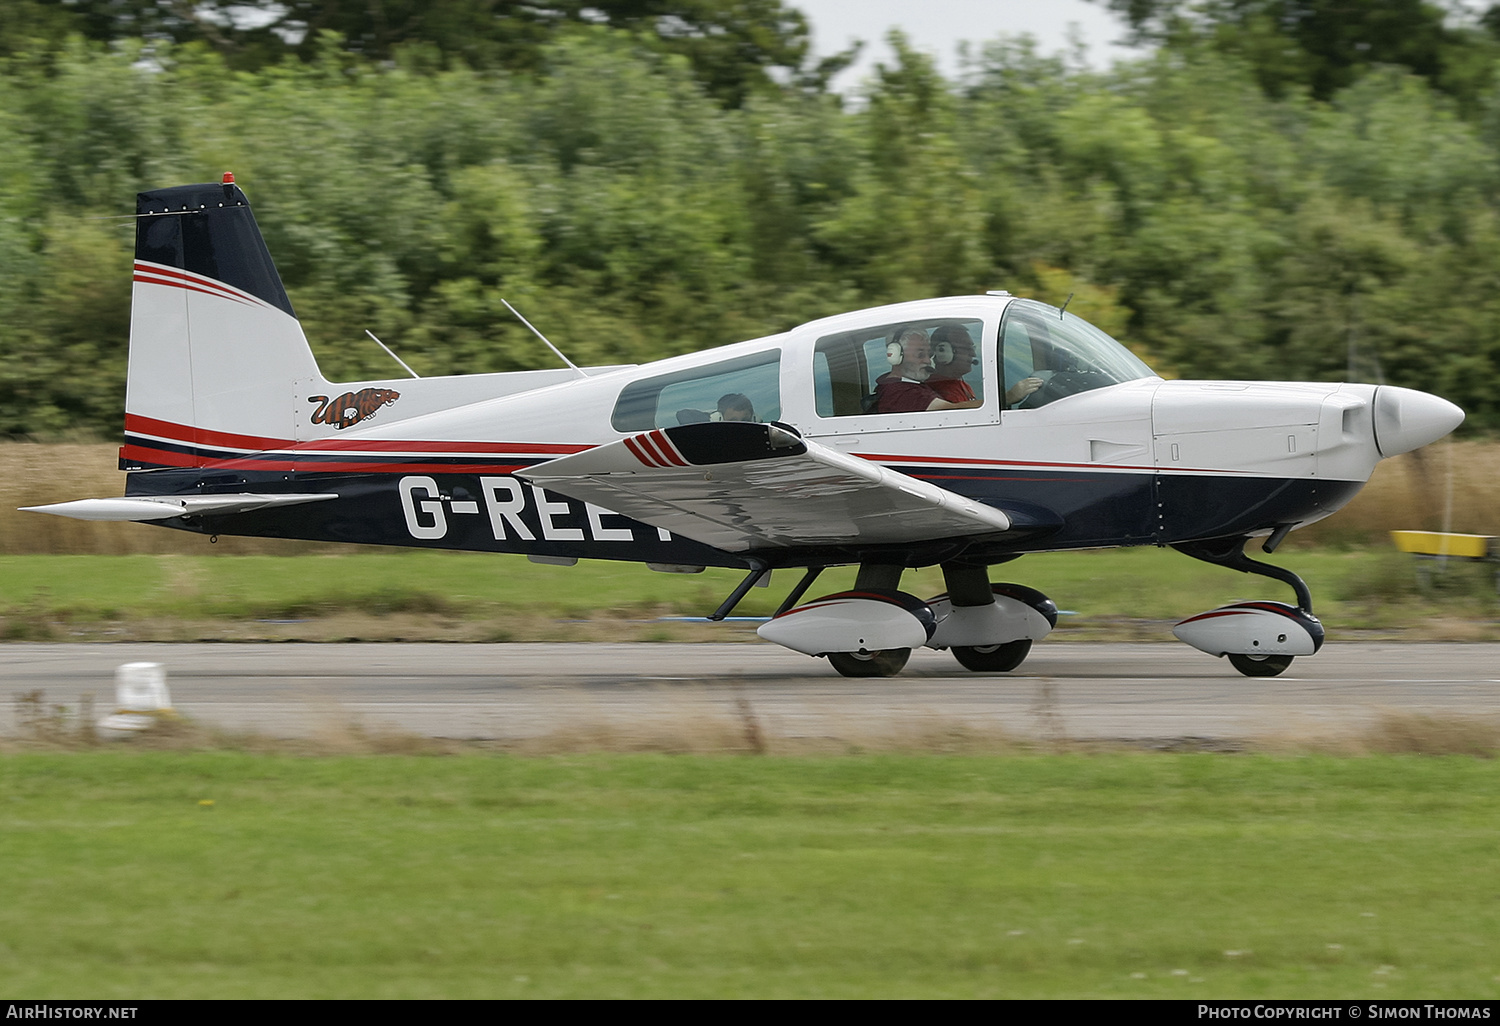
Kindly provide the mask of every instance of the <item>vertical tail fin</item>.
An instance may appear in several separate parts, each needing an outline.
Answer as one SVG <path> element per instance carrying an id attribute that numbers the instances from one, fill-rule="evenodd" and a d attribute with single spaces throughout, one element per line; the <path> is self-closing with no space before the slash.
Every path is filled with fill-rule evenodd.
<path id="1" fill-rule="evenodd" d="M 126 446 L 121 450 L 122 467 L 199 466 L 214 458 L 283 445 L 295 437 L 294 406 L 297 383 L 322 378 L 243 192 L 225 175 L 225 181 L 139 193 L 126 406 Z"/>

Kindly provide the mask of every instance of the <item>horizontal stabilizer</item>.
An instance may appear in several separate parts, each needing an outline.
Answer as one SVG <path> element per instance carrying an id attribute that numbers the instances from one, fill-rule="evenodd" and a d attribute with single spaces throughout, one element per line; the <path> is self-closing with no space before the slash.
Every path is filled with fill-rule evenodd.
<path id="1" fill-rule="evenodd" d="M 268 495 L 241 494 L 102 498 L 86 499 L 33 507 L 22 507 L 21 511 L 37 512 L 83 520 L 100 521 L 153 521 L 185 516 L 225 515 L 248 512 L 265 508 L 287 506 L 338 498 L 332 493 Z"/>
<path id="2" fill-rule="evenodd" d="M 727 551 L 797 547 L 812 544 L 894 544 L 1003 533 L 1012 527 L 1006 513 L 937 486 L 804 439 L 780 425 L 726 422 L 661 428 L 517 472 L 543 487 Z"/>

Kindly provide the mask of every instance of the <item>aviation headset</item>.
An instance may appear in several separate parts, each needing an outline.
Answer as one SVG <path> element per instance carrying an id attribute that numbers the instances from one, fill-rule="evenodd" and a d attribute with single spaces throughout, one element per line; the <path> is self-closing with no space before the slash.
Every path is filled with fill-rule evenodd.
<path id="1" fill-rule="evenodd" d="M 889 364 L 894 367 L 903 363 L 905 359 L 905 351 L 901 340 L 908 334 L 915 332 L 925 333 L 916 324 L 904 324 L 892 333 L 891 337 L 886 346 L 886 358 Z"/>
<path id="2" fill-rule="evenodd" d="M 956 332 L 961 334 L 972 345 L 972 340 L 967 338 L 968 332 L 961 327 L 954 325 L 943 325 L 933 330 L 930 337 L 932 341 L 932 353 L 936 364 L 952 364 L 955 354 L 954 342 L 950 341 L 952 333 Z"/>

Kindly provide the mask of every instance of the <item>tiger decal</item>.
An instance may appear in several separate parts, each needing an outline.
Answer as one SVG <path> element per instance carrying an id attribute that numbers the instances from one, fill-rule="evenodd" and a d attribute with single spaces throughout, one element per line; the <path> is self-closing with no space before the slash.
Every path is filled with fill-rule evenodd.
<path id="1" fill-rule="evenodd" d="M 308 401 L 319 406 L 310 417 L 313 424 L 324 424 L 342 429 L 372 418 L 381 407 L 394 403 L 401 396 L 398 391 L 382 388 L 366 388 L 355 392 L 347 392 L 330 401 L 329 397 L 322 395 L 309 397 Z"/>

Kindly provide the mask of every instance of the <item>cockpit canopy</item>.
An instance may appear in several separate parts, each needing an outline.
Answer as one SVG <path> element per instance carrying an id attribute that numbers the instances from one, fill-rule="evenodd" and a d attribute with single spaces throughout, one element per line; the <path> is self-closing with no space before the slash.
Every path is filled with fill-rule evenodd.
<path id="1" fill-rule="evenodd" d="M 1078 393 L 1156 375 L 1120 343 L 1080 318 L 1038 301 L 1015 299 L 1005 305 L 997 326 L 992 306 L 919 304 L 868 311 L 871 319 L 816 338 L 812 350 L 812 412 L 821 419 L 893 414 L 897 409 L 882 409 L 882 380 L 911 381 L 904 410 L 922 415 L 940 410 L 987 409 L 1032 410 Z M 783 363 L 793 360 L 792 381 L 801 378 L 796 366 L 808 351 L 776 335 L 761 349 L 736 348 L 736 354 L 711 362 L 686 357 L 664 362 L 662 371 L 626 383 L 612 411 L 611 426 L 625 433 L 720 420 L 777 421 L 783 417 Z M 788 399 L 795 416 L 805 409 L 806 393 Z M 986 385 L 998 381 L 1000 397 Z M 927 406 L 925 395 L 943 404 Z M 906 318 L 891 319 L 904 309 Z"/>

